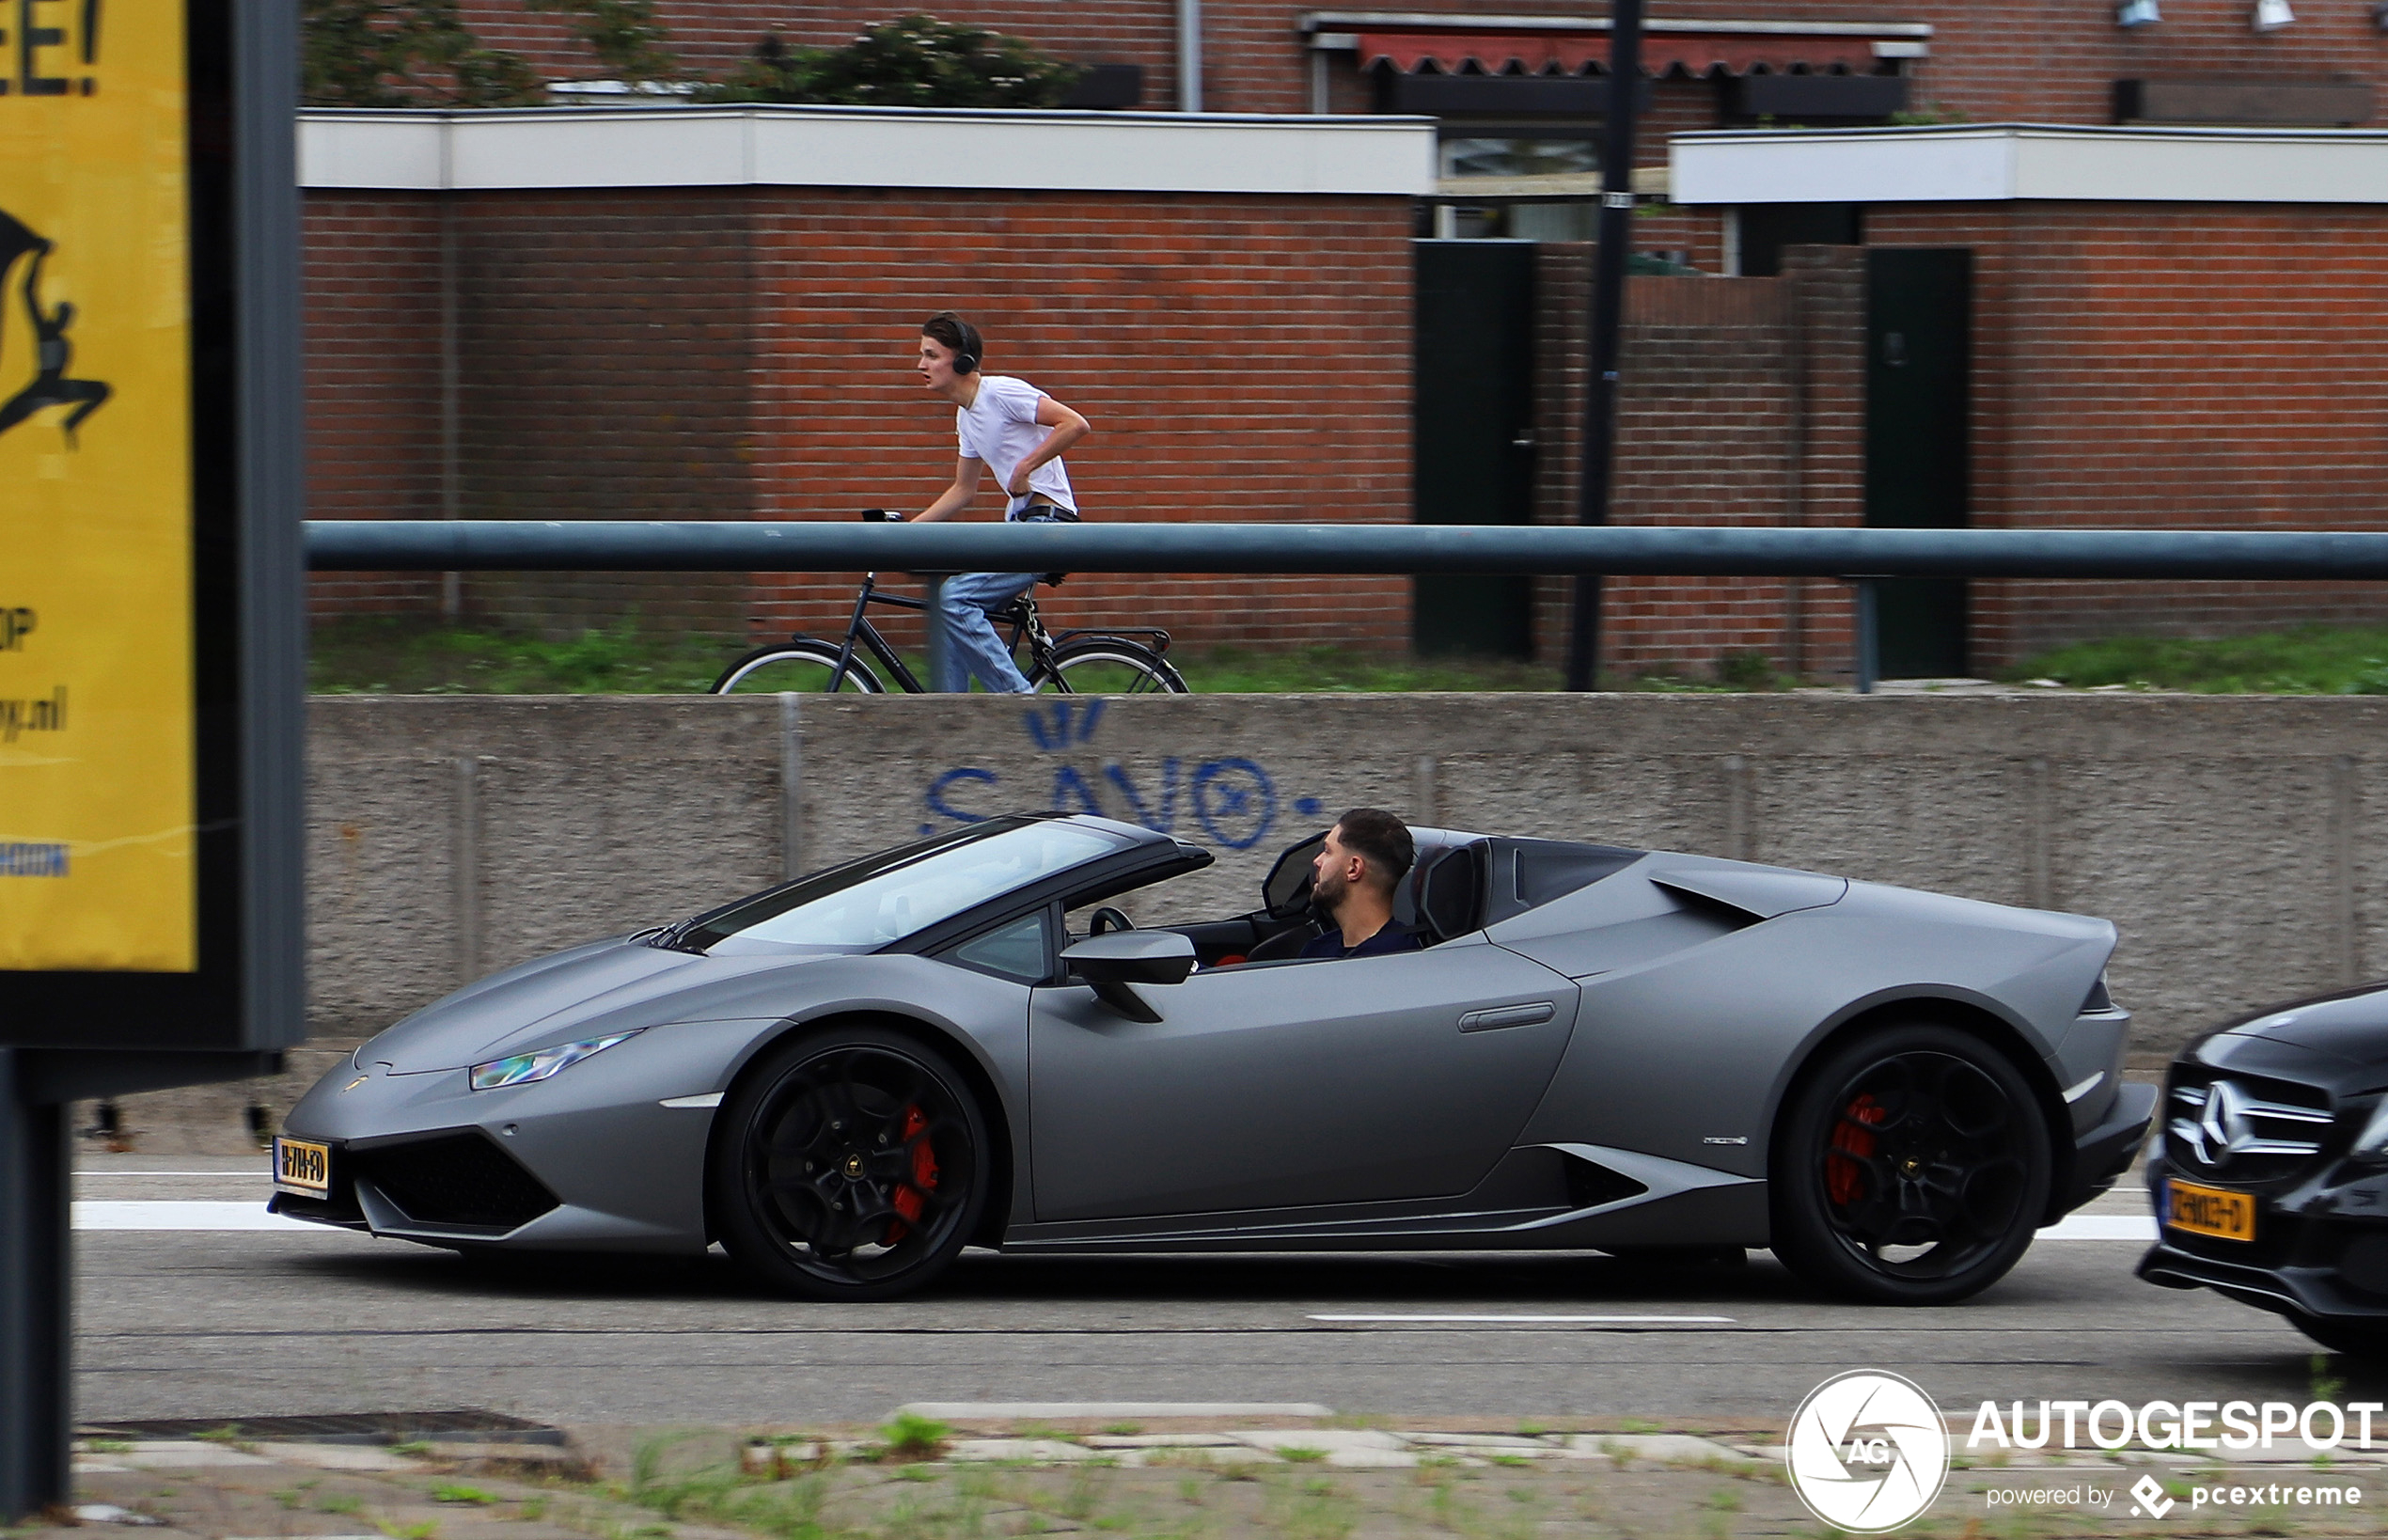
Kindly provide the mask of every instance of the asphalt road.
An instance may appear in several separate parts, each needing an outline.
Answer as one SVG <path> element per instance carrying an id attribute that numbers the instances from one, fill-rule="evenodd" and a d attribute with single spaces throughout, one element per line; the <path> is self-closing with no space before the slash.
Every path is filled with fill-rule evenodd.
<path id="1" fill-rule="evenodd" d="M 77 1415 L 88 1420 L 486 1407 L 548 1422 L 763 1424 L 875 1422 L 904 1401 L 1316 1401 L 1351 1414 L 1487 1418 L 1605 1414 L 1785 1418 L 1809 1389 L 1837 1371 L 1868 1366 L 1908 1374 L 1951 1410 L 1987 1399 L 2308 1399 L 2313 1348 L 2284 1323 L 2209 1295 L 2157 1290 L 2131 1278 L 2140 1243 L 2043 1239 L 2003 1284 L 1963 1306 L 1921 1311 L 1866 1308 L 1810 1299 L 1762 1252 L 1741 1269 L 1668 1276 L 1604 1258 L 1554 1255 L 1012 1259 L 971 1252 L 933 1296 L 890 1305 L 822 1307 L 762 1295 L 726 1262 L 554 1262 L 498 1266 L 332 1231 L 78 1230 Z M 268 1195 L 261 1163 L 132 1155 L 93 1158 L 78 1177 L 78 1197 L 102 1203 L 256 1202 Z M 1721 1321 L 1520 1323 L 1523 1315 L 1722 1317 Z M 2355 1376 L 2337 1399 L 2388 1399 L 2388 1385 Z M 1329 1321 L 1335 1316 L 1496 1316 L 1490 1321 Z M 2141 1212 L 2134 1188 L 2101 1200 L 2097 1214 Z M 91 1207 L 85 1223 L 148 1211 Z"/>

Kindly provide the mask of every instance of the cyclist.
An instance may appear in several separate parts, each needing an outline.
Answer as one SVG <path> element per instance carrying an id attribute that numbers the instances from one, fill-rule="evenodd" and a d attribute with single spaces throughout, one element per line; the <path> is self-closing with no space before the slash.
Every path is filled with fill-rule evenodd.
<path id="1" fill-rule="evenodd" d="M 917 368 L 927 389 L 954 402 L 960 453 L 952 484 L 917 517 L 923 522 L 949 519 L 966 508 L 978 491 L 983 468 L 991 466 L 1010 500 L 1007 520 L 1076 522 L 1077 511 L 1060 454 L 1091 431 L 1086 418 L 1021 379 L 981 372 L 983 344 L 979 329 L 950 309 L 931 317 L 920 328 Z M 1029 589 L 1037 579 L 1034 574 L 966 574 L 945 581 L 941 602 L 950 641 L 933 689 L 966 693 L 974 674 L 990 692 L 1028 693 L 1032 689 L 997 633 L 989 616 Z"/>

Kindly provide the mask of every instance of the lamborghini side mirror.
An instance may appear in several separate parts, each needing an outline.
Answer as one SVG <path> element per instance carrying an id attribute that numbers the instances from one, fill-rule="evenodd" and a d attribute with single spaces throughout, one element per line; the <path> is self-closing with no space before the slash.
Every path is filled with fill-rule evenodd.
<path id="1" fill-rule="evenodd" d="M 1158 1022 L 1162 1017 L 1130 986 L 1136 984 L 1177 984 L 1193 971 L 1197 956 L 1191 939 L 1180 934 L 1165 931 L 1111 932 L 1078 943 L 1062 951 L 1062 960 L 1072 973 L 1084 981 L 1108 1006 L 1133 1020 Z"/>

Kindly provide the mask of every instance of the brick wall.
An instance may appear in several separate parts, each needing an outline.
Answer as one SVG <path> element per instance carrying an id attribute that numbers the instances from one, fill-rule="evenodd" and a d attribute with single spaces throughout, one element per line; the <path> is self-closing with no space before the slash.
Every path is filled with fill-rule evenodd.
<path id="1" fill-rule="evenodd" d="M 306 198 L 305 217 L 307 488 L 311 516 L 321 518 L 437 518 L 443 510 L 440 366 L 441 207 L 435 196 L 316 195 Z M 416 611 L 438 603 L 436 574 L 325 574 L 311 580 L 318 605 L 353 613 Z"/>
<path id="2" fill-rule="evenodd" d="M 2388 210 L 2345 206 L 2019 204 L 1873 210 L 1867 231 L 1871 244 L 1972 246 L 1975 252 L 1974 516 L 1977 525 L 2135 527 L 2380 527 L 2380 448 L 2388 439 L 2388 322 L 2376 303 Z M 2090 635 L 2126 631 L 2212 634 L 2298 621 L 2378 624 L 2388 621 L 2388 598 L 2376 586 L 1996 583 L 1978 586 L 1974 644 L 1983 659 L 2001 663 Z"/>
<path id="3" fill-rule="evenodd" d="M 849 518 L 860 507 L 923 508 L 953 474 L 952 408 L 922 392 L 912 368 L 919 319 L 948 306 L 973 315 L 989 334 L 988 369 L 1026 377 L 1089 416 L 1097 432 L 1070 457 L 1073 479 L 1090 518 L 1406 521 L 1409 510 L 1410 212 L 1405 199 L 745 189 L 463 196 L 451 204 L 459 282 L 459 512 L 465 517 Z M 310 450 L 319 516 L 440 516 L 437 200 L 310 196 Z M 1048 595 L 1057 625 L 1163 624 L 1192 644 L 1328 642 L 1390 650 L 1408 636 L 1408 584 L 1401 579 L 1083 575 Z M 855 578 L 686 574 L 476 574 L 463 585 L 467 611 L 564 633 L 623 617 L 744 636 L 842 626 Z M 318 613 L 435 606 L 436 577 L 393 585 L 319 578 Z M 409 267 L 387 245 L 404 215 L 427 230 Z M 1000 513 L 990 484 L 977 512 Z"/>
<path id="4" fill-rule="evenodd" d="M 1861 254 L 1836 247 L 1798 248 L 1783 277 L 1740 279 L 1629 278 L 1610 519 L 1612 524 L 1758 526 L 1858 523 L 1862 472 Z M 1602 584 L 1601 666 L 1619 674 L 1705 672 L 1733 654 L 1758 652 L 1777 667 L 1805 673 L 1848 668 L 1847 600 L 1838 585 L 1784 579 L 1673 579 L 1627 577 Z M 1536 522 L 1568 524 L 1578 519 L 1591 246 L 1548 243 L 1539 249 Z M 1536 652 L 1552 661 L 1563 656 L 1571 618 L 1572 579 L 1536 581 Z"/>
<path id="5" fill-rule="evenodd" d="M 765 354 L 775 363 L 757 385 L 759 507 L 768 517 L 846 516 L 863 507 L 924 508 L 950 479 L 956 454 L 950 405 L 923 392 L 912 369 L 919 319 L 949 306 L 974 317 L 988 335 L 987 369 L 1024 377 L 1087 416 L 1095 432 L 1068 457 L 1073 484 L 1090 519 L 1406 522 L 1409 512 L 1410 252 L 1403 200 L 1150 195 L 1136 198 L 1027 192 L 972 195 L 854 193 L 784 198 L 762 220 L 756 239 Z M 1083 575 L 1047 598 L 1056 621 L 1071 625 L 1160 623 L 1194 642 L 1338 642 L 1392 648 L 1407 638 L 1407 585 L 1397 579 Z M 764 581 L 754 612 L 774 627 L 841 625 L 843 587 Z M 1000 502 L 989 483 L 980 511 L 994 515 Z"/>

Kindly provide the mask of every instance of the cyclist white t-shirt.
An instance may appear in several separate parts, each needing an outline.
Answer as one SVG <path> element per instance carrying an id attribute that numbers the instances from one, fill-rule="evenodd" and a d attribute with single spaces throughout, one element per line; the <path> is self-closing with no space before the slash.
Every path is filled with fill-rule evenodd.
<path id="1" fill-rule="evenodd" d="M 1008 487 L 1018 463 L 1044 442 L 1051 430 L 1035 422 L 1037 407 L 1045 393 L 1014 377 L 982 375 L 971 405 L 956 409 L 956 426 L 961 456 L 981 460 L 994 472 L 999 487 Z M 1029 479 L 1031 491 L 1070 511 L 1076 511 L 1069 479 L 1059 456 L 1035 468 Z"/>

